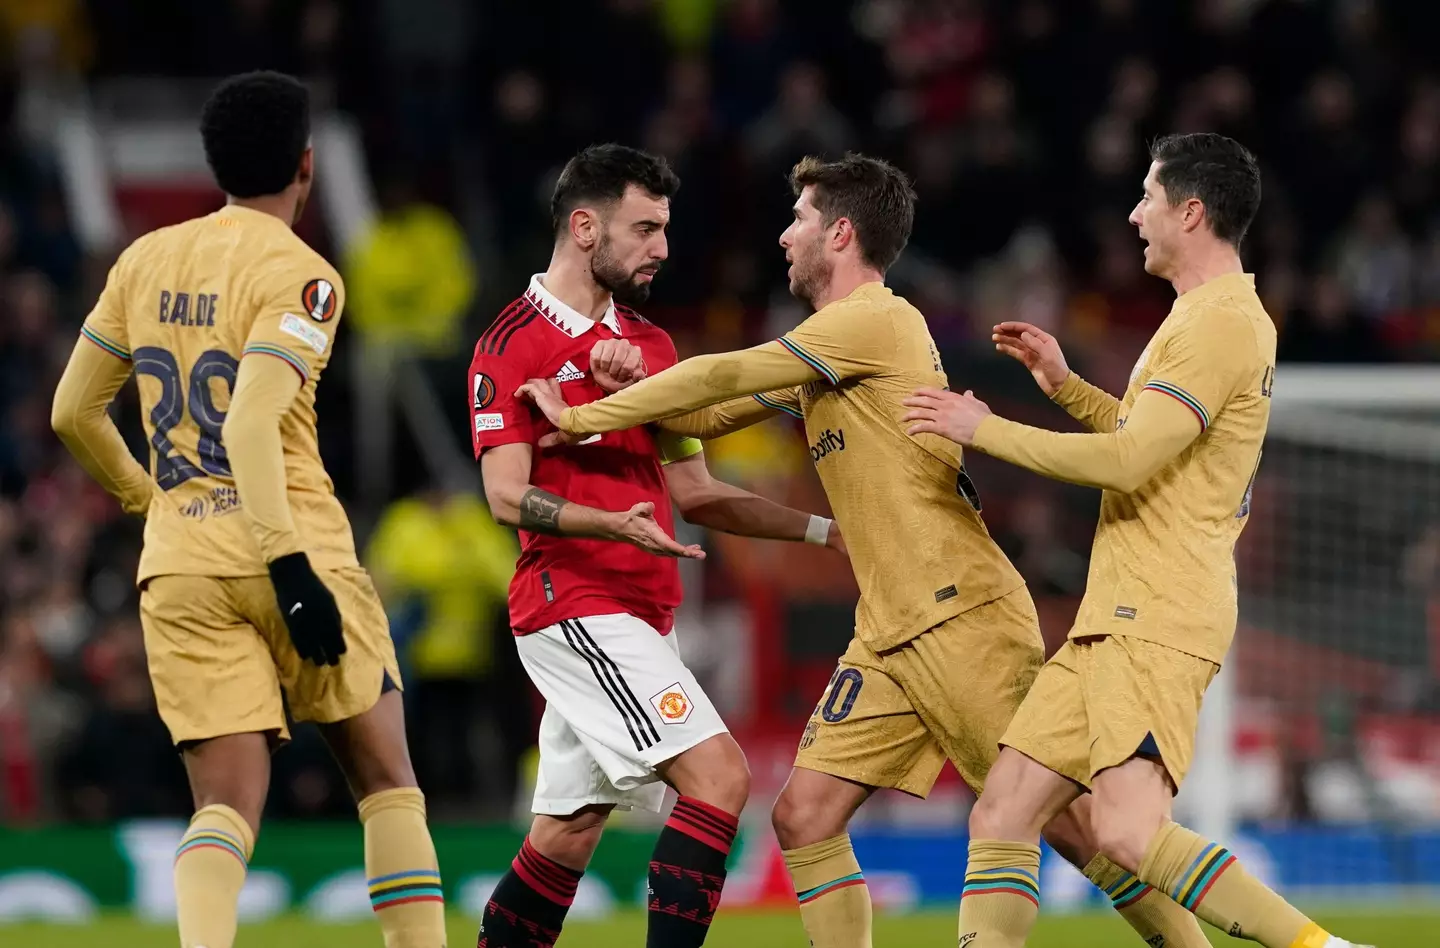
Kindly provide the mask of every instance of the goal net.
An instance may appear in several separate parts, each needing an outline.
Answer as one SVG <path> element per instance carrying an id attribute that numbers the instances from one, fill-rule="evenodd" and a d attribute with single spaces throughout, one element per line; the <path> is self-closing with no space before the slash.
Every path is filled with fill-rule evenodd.
<path id="1" fill-rule="evenodd" d="M 1195 781 L 1180 802 L 1214 828 L 1227 828 L 1270 877 L 1288 892 L 1317 899 L 1408 898 L 1440 904 L 1440 369 L 1280 366 L 1275 387 L 1272 417 L 1245 533 L 1236 552 L 1241 594 L 1241 620 L 1234 651 L 1217 685 Z"/>

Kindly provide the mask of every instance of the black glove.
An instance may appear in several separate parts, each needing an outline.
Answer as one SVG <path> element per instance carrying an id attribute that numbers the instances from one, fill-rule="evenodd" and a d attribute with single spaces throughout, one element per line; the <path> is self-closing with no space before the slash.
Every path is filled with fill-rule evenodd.
<path id="1" fill-rule="evenodd" d="M 303 659 L 318 665 L 338 665 L 340 656 L 346 652 L 341 615 L 332 594 L 312 568 L 307 556 L 301 551 L 280 557 L 269 563 L 268 568 L 279 606 L 296 652 Z"/>

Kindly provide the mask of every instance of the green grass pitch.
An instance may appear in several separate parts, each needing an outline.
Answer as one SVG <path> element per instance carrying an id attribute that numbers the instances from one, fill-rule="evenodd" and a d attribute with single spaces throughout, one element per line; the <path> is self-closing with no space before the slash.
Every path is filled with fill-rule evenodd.
<path id="1" fill-rule="evenodd" d="M 13 948 L 175 948 L 177 941 L 172 928 L 143 925 L 121 917 L 108 917 L 92 924 L 72 926 L 25 925 L 0 928 L 0 947 Z M 1440 915 L 1370 909 L 1362 913 L 1319 913 L 1318 920 L 1342 937 L 1374 944 L 1381 948 L 1434 948 L 1440 944 Z M 295 917 L 241 928 L 235 948 L 380 948 L 379 929 L 373 925 L 322 926 Z M 722 912 L 707 942 L 707 948 L 806 948 L 807 942 L 795 913 Z M 1027 948 L 1138 948 L 1142 944 L 1118 918 L 1103 914 L 1042 918 Z M 874 941 L 876 948 L 952 948 L 956 939 L 956 919 L 952 913 L 924 913 L 877 918 Z M 557 948 L 638 948 L 644 944 L 645 917 L 633 911 L 605 921 L 568 924 Z M 475 943 L 475 921 L 455 915 L 449 926 L 450 948 L 468 948 Z M 1251 944 L 1212 934 L 1216 948 L 1234 948 Z"/>

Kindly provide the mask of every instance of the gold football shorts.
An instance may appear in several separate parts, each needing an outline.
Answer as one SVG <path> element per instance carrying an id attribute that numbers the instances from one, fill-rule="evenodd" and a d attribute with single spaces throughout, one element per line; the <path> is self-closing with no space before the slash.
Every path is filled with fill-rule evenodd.
<path id="1" fill-rule="evenodd" d="M 337 666 L 321 667 L 301 660 L 294 650 L 268 577 L 221 578 L 180 575 L 153 577 L 143 585 L 140 607 L 148 664 L 160 714 L 176 744 L 241 733 L 264 732 L 288 739 L 282 690 L 294 719 L 328 723 L 348 719 L 369 710 L 378 700 L 387 677 L 398 689 L 400 676 L 386 615 L 368 574 L 361 568 L 320 571 L 320 576 L 335 597 L 342 619 L 347 650 Z"/>
<path id="2" fill-rule="evenodd" d="M 960 614 L 897 647 L 878 653 L 853 638 L 805 729 L 794 766 L 837 776 L 871 787 L 895 788 L 920 797 L 927 796 L 947 757 L 977 794 L 998 754 L 998 741 L 1042 666 L 1044 649 L 1035 608 L 1025 587 Z"/>
<path id="3" fill-rule="evenodd" d="M 1204 692 L 1220 668 L 1214 663 L 1144 639 L 1117 634 L 1068 640 L 1047 663 L 1000 741 L 1088 788 L 1095 774 L 1138 755 L 1159 757 L 1175 787 L 1179 787 L 1192 762 L 1199 713 Z"/>

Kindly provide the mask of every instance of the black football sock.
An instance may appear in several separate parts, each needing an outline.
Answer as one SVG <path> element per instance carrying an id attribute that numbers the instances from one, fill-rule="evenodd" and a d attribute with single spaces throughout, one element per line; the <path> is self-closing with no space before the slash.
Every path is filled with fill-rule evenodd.
<path id="1" fill-rule="evenodd" d="M 726 872 L 725 864 L 738 827 L 737 817 L 700 800 L 682 796 L 677 802 L 655 845 L 649 871 L 648 924 L 647 948 L 698 948 L 704 943 L 709 927 L 720 902 Z"/>
<path id="2" fill-rule="evenodd" d="M 476 948 L 551 948 L 557 939 L 583 873 L 555 862 L 534 849 L 527 838 L 509 870 L 496 887 L 484 910 Z"/>

